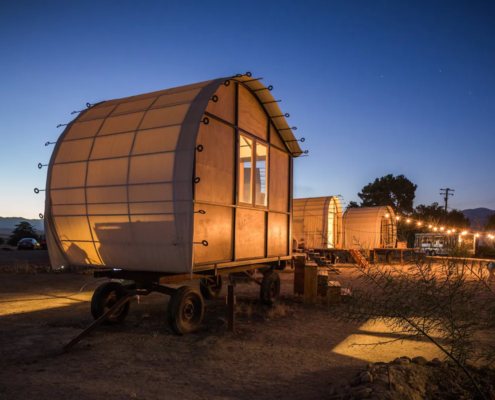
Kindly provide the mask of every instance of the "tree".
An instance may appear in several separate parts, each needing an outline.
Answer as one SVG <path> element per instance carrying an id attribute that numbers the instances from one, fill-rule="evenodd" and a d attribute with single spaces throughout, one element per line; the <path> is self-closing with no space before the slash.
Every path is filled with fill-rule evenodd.
<path id="1" fill-rule="evenodd" d="M 16 246 L 19 241 L 24 238 L 33 238 L 37 240 L 40 239 L 38 235 L 35 228 L 28 222 L 24 221 L 19 223 L 14 230 L 8 240 L 8 244 L 12 246 Z"/>
<path id="2" fill-rule="evenodd" d="M 417 185 L 413 183 L 403 175 L 399 175 L 395 177 L 391 174 L 375 179 L 375 181 L 363 187 L 362 191 L 357 195 L 362 199 L 361 206 L 391 206 L 396 213 L 409 213 L 413 211 L 413 204 L 417 187 Z"/>
<path id="3" fill-rule="evenodd" d="M 492 214 L 487 217 L 487 222 L 484 227 L 484 229 L 489 231 L 494 230 L 495 230 L 495 214 Z"/>
<path id="4" fill-rule="evenodd" d="M 357 208 L 359 207 L 358 203 L 354 201 L 350 201 L 347 207 L 347 209 L 352 208 Z"/>
<path id="5" fill-rule="evenodd" d="M 449 228 L 468 229 L 470 225 L 470 221 L 460 210 L 452 209 L 451 211 L 445 212 L 444 208 L 440 206 L 436 201 L 429 206 L 423 205 L 417 205 L 412 217 L 426 223 L 431 223 L 435 225 L 444 225 Z"/>

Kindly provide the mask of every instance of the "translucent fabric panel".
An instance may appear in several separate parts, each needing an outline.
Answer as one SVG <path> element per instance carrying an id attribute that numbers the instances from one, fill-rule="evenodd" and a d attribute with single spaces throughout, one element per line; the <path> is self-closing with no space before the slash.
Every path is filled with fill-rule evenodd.
<path id="1" fill-rule="evenodd" d="M 129 219 L 128 216 L 90 216 L 89 218 L 94 237 L 100 243 L 95 243 L 100 257 L 105 265 L 114 268 L 124 268 L 129 267 L 129 260 L 132 256 L 132 239 Z"/>
<path id="2" fill-rule="evenodd" d="M 117 105 L 119 104 L 133 102 L 145 99 L 151 98 L 155 98 L 169 91 L 169 89 L 163 89 L 165 90 L 161 90 L 153 92 L 128 97 L 124 98 L 107 101 L 95 107 L 101 107 L 111 105 Z"/>
<path id="3" fill-rule="evenodd" d="M 168 202 L 157 202 L 135 203 L 129 203 L 130 214 L 170 214 L 174 212 L 174 207 L 172 201 Z"/>
<path id="4" fill-rule="evenodd" d="M 84 188 L 78 189 L 72 189 L 51 191 L 50 194 L 52 205 L 61 204 L 85 204 L 85 197 Z"/>
<path id="5" fill-rule="evenodd" d="M 100 260 L 96 251 L 94 243 L 90 242 L 63 242 L 61 243 L 66 255 L 70 261 L 71 265 L 101 265 Z"/>
<path id="6" fill-rule="evenodd" d="M 174 215 L 131 215 L 133 239 L 136 244 L 145 244 L 149 245 L 153 244 L 158 247 L 163 246 L 174 245 L 174 241 L 176 240 L 175 223 Z"/>
<path id="7" fill-rule="evenodd" d="M 60 188 L 80 187 L 84 186 L 85 182 L 86 172 L 86 162 L 82 162 L 78 163 L 71 163 L 67 164 L 53 165 L 51 179 L 51 189 Z"/>
<path id="8" fill-rule="evenodd" d="M 239 103 L 238 107 L 239 121 L 239 127 L 244 130 L 265 140 L 267 139 L 268 121 L 267 117 L 262 107 L 259 102 L 246 88 L 239 86 Z"/>
<path id="9" fill-rule="evenodd" d="M 270 124 L 270 143 L 284 150 L 286 150 L 286 146 L 277 132 L 273 124 Z"/>
<path id="10" fill-rule="evenodd" d="M 69 162 L 78 161 L 84 161 L 88 159 L 93 141 L 92 137 L 91 139 L 86 139 L 74 141 L 62 142 L 56 156 L 55 163 Z"/>
<path id="11" fill-rule="evenodd" d="M 200 242 L 204 240 L 208 242 L 209 246 L 195 245 L 194 250 L 194 264 L 218 261 L 232 260 L 233 256 L 233 237 L 232 233 L 233 229 L 233 215 L 234 209 L 230 207 L 215 206 L 200 204 L 195 204 L 194 225 L 194 242 Z M 205 211 L 205 215 L 197 212 L 201 210 Z"/>
<path id="12" fill-rule="evenodd" d="M 176 87 L 168 90 L 166 94 L 177 93 L 183 91 L 201 88 L 205 87 L 207 85 L 212 82 L 211 79 L 210 81 L 206 81 L 193 84 Z"/>
<path id="13" fill-rule="evenodd" d="M 289 212 L 289 157 L 287 154 L 272 147 L 270 154 L 270 176 L 271 178 L 269 184 L 270 210 L 285 212 Z"/>
<path id="14" fill-rule="evenodd" d="M 144 216 L 131 216 L 133 241 L 133 251 L 131 257 L 136 269 L 144 269 L 144 265 L 147 271 L 162 271 L 181 273 L 186 273 L 189 266 L 184 266 L 180 251 L 183 244 L 178 241 L 176 236 L 174 215 L 152 215 Z"/>
<path id="15" fill-rule="evenodd" d="M 107 118 L 100 131 L 98 135 L 99 137 L 104 135 L 125 132 L 138 130 L 137 129 L 143 117 L 144 112 L 138 112 L 136 113 L 128 114 L 112 117 Z"/>
<path id="16" fill-rule="evenodd" d="M 197 145 L 203 145 L 203 152 L 196 152 L 196 176 L 200 177 L 201 181 L 195 186 L 195 199 L 199 201 L 205 201 L 226 204 L 234 204 L 234 183 L 235 151 L 235 131 L 232 127 L 211 119 L 208 125 L 200 124 L 199 134 L 197 140 Z"/>
<path id="17" fill-rule="evenodd" d="M 235 106 L 236 102 L 235 95 L 235 84 L 231 84 L 228 86 L 222 85 L 216 90 L 215 94 L 218 98 L 217 102 L 210 100 L 207 107 L 206 111 L 232 124 L 236 123 L 235 122 Z"/>
<path id="18" fill-rule="evenodd" d="M 133 112 L 148 109 L 153 103 L 156 99 L 156 97 L 151 97 L 145 99 L 119 104 L 117 108 L 113 111 L 112 116 L 120 114 Z"/>
<path id="19" fill-rule="evenodd" d="M 173 94 L 166 94 L 158 98 L 158 100 L 154 103 L 152 108 L 160 107 L 168 105 L 187 102 L 191 102 L 199 93 L 202 89 L 196 89 L 192 90 L 184 91 Z"/>
<path id="20" fill-rule="evenodd" d="M 265 256 L 265 222 L 266 212 L 251 209 L 237 208 L 236 213 L 235 255 L 236 259 L 258 258 Z"/>
<path id="21" fill-rule="evenodd" d="M 54 216 L 63 215 L 86 215 L 86 206 L 84 205 L 53 205 L 52 210 L 52 212 Z"/>
<path id="22" fill-rule="evenodd" d="M 167 151 L 172 151 L 176 149 L 178 139 L 181 127 L 179 124 L 175 126 L 162 128 L 143 130 L 137 132 L 132 152 L 132 154 L 140 154 L 153 153 Z"/>
<path id="23" fill-rule="evenodd" d="M 129 216 L 88 216 L 94 237 L 94 240 L 103 243 L 121 243 L 127 246 L 131 245 L 131 238 Z"/>
<path id="24" fill-rule="evenodd" d="M 94 120 L 83 122 L 77 122 L 72 125 L 69 131 L 64 138 L 64 142 L 66 140 L 78 139 L 92 137 L 96 136 L 97 133 L 103 123 L 104 119 L 97 119 L 99 120 Z"/>
<path id="25" fill-rule="evenodd" d="M 95 138 L 93 149 L 91 153 L 91 159 L 97 159 L 117 157 L 124 156 L 128 156 L 130 153 L 134 136 L 134 132 L 128 132 L 128 133 L 99 137 Z"/>
<path id="26" fill-rule="evenodd" d="M 100 107 L 96 108 L 92 108 L 87 111 L 81 116 L 80 120 L 83 121 L 87 120 L 92 119 L 107 117 L 116 107 L 115 105 L 111 105 L 111 106 Z"/>
<path id="27" fill-rule="evenodd" d="M 129 186 L 129 202 L 150 201 L 162 201 L 173 200 L 173 186 L 170 182 L 170 184 L 161 184 L 139 185 L 135 185 Z"/>
<path id="28" fill-rule="evenodd" d="M 100 186 L 126 184 L 127 180 L 129 158 L 119 158 L 118 159 L 114 159 L 95 161 L 90 161 L 88 164 L 88 169 L 87 186 Z"/>
<path id="29" fill-rule="evenodd" d="M 154 109 L 147 111 L 143 121 L 140 126 L 140 129 L 146 129 L 166 126 L 180 124 L 182 123 L 187 112 L 189 108 L 189 104 L 184 104 L 182 105 L 174 106 L 156 109 Z"/>
<path id="30" fill-rule="evenodd" d="M 238 165 L 239 175 L 238 194 L 239 202 L 247 204 L 252 204 L 252 177 L 253 155 L 253 140 L 241 135 L 239 142 L 239 167 Z"/>
<path id="31" fill-rule="evenodd" d="M 91 233 L 89 228 L 88 221 L 86 216 L 75 216 L 71 217 L 55 217 L 53 218 L 56 230 L 60 240 L 69 240 L 90 241 L 92 240 Z"/>
<path id="32" fill-rule="evenodd" d="M 131 157 L 130 171 L 129 176 L 129 183 L 142 183 L 165 182 L 172 181 L 173 177 L 174 161 L 174 152 L 166 153 Z"/>
<path id="33" fill-rule="evenodd" d="M 123 202 L 127 202 L 127 186 L 117 186 L 115 187 L 87 188 L 86 190 L 87 202 L 88 204 L 95 203 L 106 203 Z"/>
<path id="34" fill-rule="evenodd" d="M 116 215 L 124 214 L 128 214 L 128 207 L 127 203 L 121 203 L 117 204 L 88 204 L 88 215 L 107 215 L 118 214 Z"/>
<path id="35" fill-rule="evenodd" d="M 283 256 L 288 255 L 288 250 L 289 246 L 288 239 L 288 225 L 289 219 L 288 215 L 284 214 L 273 213 L 269 213 L 268 220 L 268 256 Z"/>

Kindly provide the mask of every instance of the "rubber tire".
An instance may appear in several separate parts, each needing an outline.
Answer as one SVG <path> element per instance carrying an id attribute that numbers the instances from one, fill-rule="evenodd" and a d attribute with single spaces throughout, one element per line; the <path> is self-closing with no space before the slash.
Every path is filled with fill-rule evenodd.
<path id="1" fill-rule="evenodd" d="M 91 314 L 95 320 L 102 316 L 111 306 L 108 308 L 108 299 L 114 292 L 114 297 L 112 300 L 113 304 L 124 297 L 124 292 L 123 287 L 120 283 L 111 281 L 113 282 L 106 282 L 100 285 L 94 292 L 91 302 Z M 109 317 L 104 323 L 109 325 L 120 324 L 125 320 L 130 308 L 130 302 L 128 301 L 116 312 L 118 313 Z"/>
<path id="2" fill-rule="evenodd" d="M 260 299 L 262 304 L 268 305 L 272 305 L 278 300 L 280 292 L 280 277 L 278 273 L 271 271 L 265 274 L 262 281 L 260 291 Z"/>
<path id="3" fill-rule="evenodd" d="M 200 328 L 204 313 L 204 302 L 200 292 L 193 288 L 188 286 L 182 286 L 172 295 L 169 301 L 167 312 L 167 318 L 169 327 L 178 335 L 182 336 L 183 335 L 194 332 Z M 189 322 L 185 317 L 185 307 L 191 305 L 193 306 L 193 318 Z"/>
<path id="4" fill-rule="evenodd" d="M 223 285 L 221 276 L 217 276 L 219 277 L 212 277 L 212 279 L 218 278 L 218 285 L 215 284 L 211 285 L 212 281 L 211 279 L 205 278 L 201 278 L 200 281 L 200 291 L 202 295 L 205 300 L 212 300 L 218 298 L 219 295 Z"/>

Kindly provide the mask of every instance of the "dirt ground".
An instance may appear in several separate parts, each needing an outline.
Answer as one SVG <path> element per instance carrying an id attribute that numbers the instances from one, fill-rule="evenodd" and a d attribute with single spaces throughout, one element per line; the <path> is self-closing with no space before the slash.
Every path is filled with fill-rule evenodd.
<path id="1" fill-rule="evenodd" d="M 173 335 L 166 323 L 167 295 L 153 294 L 133 302 L 125 324 L 117 326 L 103 326 L 66 353 L 61 352 L 62 346 L 92 322 L 89 305 L 93 291 L 101 282 L 91 276 L 72 273 L 16 274 L 0 273 L 0 398 L 5 399 L 194 399 L 321 399 L 329 397 L 329 388 L 343 378 L 347 378 L 368 362 L 389 361 L 401 356 L 434 358 L 440 354 L 430 343 L 408 341 L 379 346 L 351 346 L 355 344 L 373 343 L 397 337 L 382 326 L 366 324 L 362 326 L 342 324 L 335 319 L 336 306 L 320 305 L 303 305 L 293 297 L 293 275 L 291 270 L 282 272 L 282 297 L 280 305 L 272 309 L 259 303 L 259 286 L 255 284 L 237 284 L 236 291 L 238 306 L 236 333 L 228 333 L 227 326 L 225 298 L 205 302 L 205 315 L 201 329 L 196 333 L 180 337 Z M 337 278 L 345 287 L 352 279 L 350 269 L 342 268 L 343 274 Z M 174 286 L 190 285 L 198 287 L 198 281 L 186 281 Z M 90 284 L 77 294 L 84 284 Z"/>

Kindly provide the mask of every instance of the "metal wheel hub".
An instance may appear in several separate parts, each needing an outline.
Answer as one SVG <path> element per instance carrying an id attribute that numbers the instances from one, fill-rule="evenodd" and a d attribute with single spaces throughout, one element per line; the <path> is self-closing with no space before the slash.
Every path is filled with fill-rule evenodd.
<path id="1" fill-rule="evenodd" d="M 191 301 L 187 301 L 184 305 L 182 312 L 183 319 L 186 321 L 191 321 L 194 317 L 195 309 L 194 305 Z"/>

